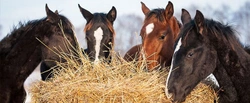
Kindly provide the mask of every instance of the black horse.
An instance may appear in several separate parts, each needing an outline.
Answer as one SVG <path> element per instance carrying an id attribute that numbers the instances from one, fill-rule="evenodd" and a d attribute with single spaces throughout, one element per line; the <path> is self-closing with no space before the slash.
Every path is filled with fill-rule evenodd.
<path id="1" fill-rule="evenodd" d="M 32 73 L 37 66 L 41 63 L 43 68 L 41 71 L 42 73 L 51 67 L 56 65 L 55 61 L 60 62 L 66 61 L 57 54 L 63 52 L 70 53 L 69 47 L 66 47 L 65 42 L 70 42 L 72 48 L 77 46 L 77 41 L 74 34 L 73 26 L 67 18 L 61 15 L 59 15 L 57 11 L 53 13 L 48 7 L 46 3 L 45 10 L 46 8 L 47 17 L 37 20 L 28 21 L 26 24 L 20 23 L 20 26 L 15 28 L 11 33 L 1 40 L 0 45 L 0 82 L 1 80 L 0 87 L 0 99 L 1 103 L 22 103 L 25 98 L 25 91 L 23 86 L 24 82 L 28 76 Z M 47 73 L 43 75 L 43 80 L 51 76 Z"/>
<path id="2" fill-rule="evenodd" d="M 85 35 L 86 33 L 87 49 L 84 50 L 87 54 L 90 60 L 96 63 L 101 59 L 105 59 L 108 62 L 110 62 L 111 58 L 111 50 L 113 50 L 115 33 L 113 26 L 113 24 L 116 18 L 117 12 L 115 7 L 111 7 L 113 8 L 106 14 L 107 13 L 95 13 L 93 14 L 87 10 L 83 8 L 78 4 L 80 11 L 87 22 L 85 27 L 84 29 Z"/>
<path id="3" fill-rule="evenodd" d="M 176 42 L 174 55 L 172 60 L 171 69 L 168 76 L 166 84 L 166 95 L 170 97 L 172 96 L 173 100 L 179 102 L 184 101 L 187 95 L 192 91 L 195 86 L 209 75 L 213 74 L 218 81 L 220 87 L 218 91 L 219 98 L 219 102 L 224 103 L 250 103 L 250 56 L 245 50 L 243 46 L 239 43 L 238 39 L 235 34 L 235 30 L 231 27 L 227 25 L 222 24 L 216 21 L 204 18 L 203 14 L 197 10 L 194 20 L 192 20 L 188 12 L 183 9 L 182 12 L 182 21 L 184 25 L 180 33 L 180 38 L 179 36 L 178 42 Z"/>

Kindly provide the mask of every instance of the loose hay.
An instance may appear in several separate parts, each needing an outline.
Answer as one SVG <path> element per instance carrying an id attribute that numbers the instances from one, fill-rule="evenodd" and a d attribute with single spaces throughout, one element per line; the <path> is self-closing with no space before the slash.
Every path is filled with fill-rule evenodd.
<path id="1" fill-rule="evenodd" d="M 58 64 L 58 67 L 63 68 L 58 72 L 56 72 L 54 78 L 46 82 L 42 81 L 34 85 L 32 89 L 32 102 L 39 103 L 52 103 L 56 102 L 63 103 L 92 103 L 90 102 L 99 103 L 158 103 L 171 103 L 171 100 L 167 99 L 164 92 L 165 88 L 165 83 L 167 76 L 168 72 L 166 70 L 160 71 L 146 72 L 142 69 L 143 66 L 138 67 L 135 62 L 126 62 L 119 59 L 121 57 L 114 58 L 110 64 L 105 63 L 101 63 L 94 65 L 83 56 L 80 57 L 81 64 L 75 60 L 71 58 L 67 58 L 68 62 L 64 63 Z M 185 102 L 188 103 L 212 103 L 217 99 L 216 94 L 210 87 L 203 84 L 199 84 L 195 90 L 188 96 Z"/>

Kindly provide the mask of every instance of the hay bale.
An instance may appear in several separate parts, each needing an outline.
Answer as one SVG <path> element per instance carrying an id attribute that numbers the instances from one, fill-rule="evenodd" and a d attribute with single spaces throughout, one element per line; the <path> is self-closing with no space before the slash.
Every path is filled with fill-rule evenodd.
<path id="1" fill-rule="evenodd" d="M 141 68 L 145 68 L 142 66 L 138 67 L 135 62 L 126 62 L 116 58 L 109 64 L 104 63 L 100 63 L 97 65 L 93 65 L 86 59 L 82 55 L 81 63 L 77 62 L 71 58 L 68 58 L 66 63 L 57 65 L 60 67 L 60 71 L 55 73 L 55 77 L 50 80 L 45 82 L 43 81 L 39 82 L 33 86 L 32 91 L 32 102 L 39 103 L 49 102 L 70 103 L 90 103 L 88 102 L 108 103 L 112 102 L 117 103 L 117 102 L 121 103 L 157 103 L 171 103 L 171 100 L 167 99 L 164 92 L 165 88 L 165 82 L 167 77 L 168 71 L 160 71 L 146 72 Z M 188 103 L 209 103 L 213 103 L 216 98 L 216 94 L 210 87 L 203 84 L 199 84 L 195 90 L 188 96 L 185 102 Z"/>

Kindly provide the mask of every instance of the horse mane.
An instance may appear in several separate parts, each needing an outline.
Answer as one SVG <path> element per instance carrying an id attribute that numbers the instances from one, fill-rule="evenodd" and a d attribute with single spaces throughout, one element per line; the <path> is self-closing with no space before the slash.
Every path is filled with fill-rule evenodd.
<path id="1" fill-rule="evenodd" d="M 64 16 L 63 15 L 59 15 L 60 17 L 60 19 L 63 25 L 63 30 L 70 30 L 74 29 L 74 28 L 73 24 L 68 20 L 70 19 L 68 19 Z"/>
<path id="2" fill-rule="evenodd" d="M 0 51 L 1 49 L 0 53 L 2 56 L 3 52 L 4 54 L 9 52 L 14 45 L 15 47 L 15 45 L 21 38 L 25 36 L 26 33 L 24 33 L 32 29 L 37 25 L 43 21 L 45 20 L 45 18 L 41 18 L 43 19 L 29 21 L 26 23 L 19 22 L 19 25 L 18 26 L 14 26 L 14 27 L 10 34 L 6 34 L 8 35 L 4 37 L 0 42 Z"/>
<path id="3" fill-rule="evenodd" d="M 29 40 L 30 38 L 35 37 L 33 36 L 39 37 L 39 35 L 35 34 L 27 36 L 24 36 L 30 33 L 26 33 L 32 30 L 33 29 L 37 29 L 33 27 L 41 26 L 41 27 L 46 25 L 47 24 L 43 23 L 47 19 L 45 16 L 45 18 L 34 20 L 29 21 L 25 22 L 18 22 L 20 23 L 16 26 L 14 26 L 13 30 L 3 38 L 0 42 L 0 55 L 4 55 L 9 52 L 11 51 L 11 50 L 15 45 L 20 40 L 25 37 L 25 39 Z M 59 15 L 61 20 L 63 24 L 67 24 L 62 27 L 64 31 L 65 30 L 71 30 L 73 26 L 71 23 L 65 16 Z M 38 29 L 43 29 L 45 31 L 48 29 L 40 28 Z M 34 40 L 36 39 L 31 39 Z"/>
<path id="4" fill-rule="evenodd" d="M 205 19 L 205 26 L 206 26 L 205 28 L 208 33 L 209 36 L 207 37 L 213 37 L 209 40 L 216 40 L 217 37 L 217 41 L 212 43 L 217 43 L 221 41 L 225 43 L 226 44 L 230 44 L 230 46 L 229 46 L 233 51 L 237 52 L 240 50 L 238 49 L 244 50 L 244 46 L 240 43 L 239 38 L 236 36 L 239 35 L 236 31 L 236 30 L 233 29 L 232 26 L 231 26 L 227 24 L 223 24 L 219 22 L 215 21 L 211 19 Z M 210 36 L 209 34 L 215 34 L 214 36 Z M 215 44 L 213 45 L 217 45 L 219 44 Z"/>
<path id="5" fill-rule="evenodd" d="M 248 55 L 248 54 L 244 47 L 240 42 L 238 37 L 236 36 L 239 35 L 231 26 L 227 24 L 223 24 L 217 21 L 215 21 L 212 19 L 205 19 L 203 32 L 204 30 L 207 34 L 206 37 L 208 37 L 211 42 L 210 43 L 214 46 L 220 51 L 230 50 L 236 53 L 233 55 L 237 55 L 239 57 L 237 57 L 242 66 L 246 68 L 244 65 L 249 61 L 248 57 L 245 56 Z M 193 29 L 197 30 L 194 20 L 191 20 L 191 22 L 187 24 L 185 24 L 185 28 L 183 28 L 183 32 L 187 32 Z M 185 37 L 184 38 L 184 41 L 187 41 L 186 38 L 187 39 L 189 33 L 183 33 L 185 34 L 181 37 Z M 186 43 L 184 42 L 183 45 L 186 45 Z M 223 56 L 218 56 L 221 57 L 225 57 Z M 183 34 L 182 32 L 181 34 Z M 225 55 L 224 53 L 223 55 Z M 212 35 L 213 34 L 215 35 Z"/>

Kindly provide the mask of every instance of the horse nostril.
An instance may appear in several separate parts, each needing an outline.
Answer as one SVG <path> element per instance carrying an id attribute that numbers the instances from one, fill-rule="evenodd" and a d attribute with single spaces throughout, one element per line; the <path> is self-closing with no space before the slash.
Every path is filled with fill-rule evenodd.
<path id="1" fill-rule="evenodd" d="M 169 99 L 174 95 L 172 93 L 166 93 L 167 98 Z"/>
<path id="2" fill-rule="evenodd" d="M 173 88 L 166 87 L 165 92 L 165 94 L 167 97 L 169 99 L 173 97 Z"/>

